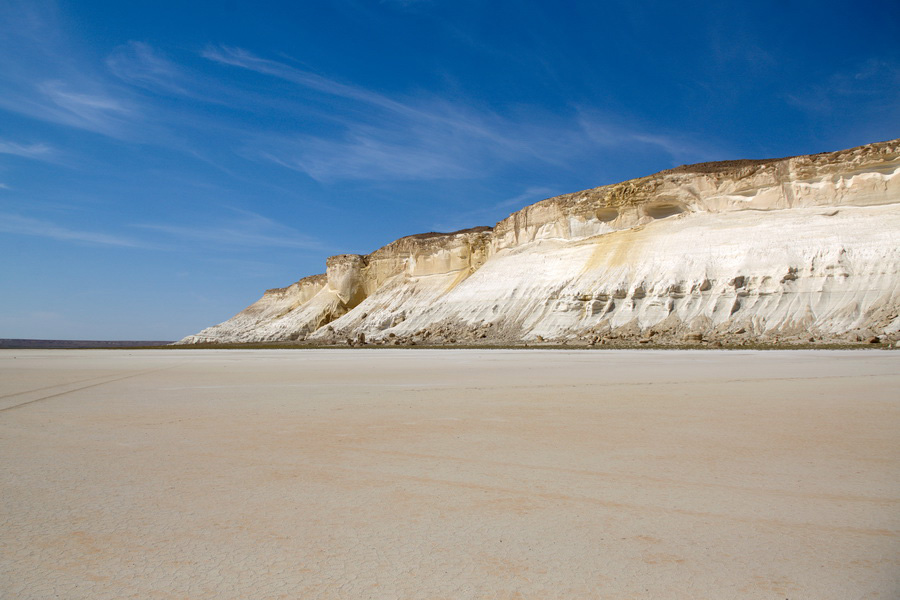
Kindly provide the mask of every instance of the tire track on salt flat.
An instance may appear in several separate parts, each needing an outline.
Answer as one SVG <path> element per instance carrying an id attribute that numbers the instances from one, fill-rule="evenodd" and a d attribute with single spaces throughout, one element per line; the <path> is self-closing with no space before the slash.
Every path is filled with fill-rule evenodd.
<path id="1" fill-rule="evenodd" d="M 28 394 L 55 388 L 65 387 L 89 381 L 93 381 L 110 378 L 113 375 L 103 375 L 101 376 L 97 376 L 74 380 L 69 382 L 51 385 L 2 395 L 0 395 L 0 400 Z"/>
<path id="2" fill-rule="evenodd" d="M 42 401 L 63 396 L 75 392 L 107 384 L 148 374 L 172 369 L 182 365 L 171 365 L 171 366 L 155 369 L 146 370 L 86 385 L 72 389 L 30 400 L 10 406 L 0 408 L 0 413 L 8 411 Z M 39 388 L 37 391 L 48 388 Z M 18 396 L 23 394 L 14 394 Z M 58 386 L 49 386 L 52 387 L 60 387 Z"/>

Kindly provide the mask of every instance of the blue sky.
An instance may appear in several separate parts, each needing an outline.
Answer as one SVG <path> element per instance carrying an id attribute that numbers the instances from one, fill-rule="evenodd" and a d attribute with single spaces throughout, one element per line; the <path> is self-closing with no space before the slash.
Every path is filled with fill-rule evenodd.
<path id="1" fill-rule="evenodd" d="M 222 321 L 273 288 L 322 271 L 328 254 L 369 252 L 403 235 L 493 224 L 521 207 L 550 196 L 611 183 L 691 162 L 782 156 L 834 150 L 900 136 L 900 5 L 896 1 L 814 2 L 590 2 L 430 0 L 331 0 L 272 3 L 227 1 L 0 1 L 0 337 L 71 339 L 176 339 Z"/>

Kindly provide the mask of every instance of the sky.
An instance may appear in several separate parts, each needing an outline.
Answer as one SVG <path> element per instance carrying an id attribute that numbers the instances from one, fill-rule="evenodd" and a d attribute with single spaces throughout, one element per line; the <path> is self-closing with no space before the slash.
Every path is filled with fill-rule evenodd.
<path id="1" fill-rule="evenodd" d="M 496 0 L 315 0 L 286 2 L 93 0 L 0 0 L 0 338 L 175 340 L 227 319 L 260 297 L 263 291 L 323 271 L 327 255 L 370 252 L 404 235 L 492 224 L 542 198 L 613 183 L 693 162 L 786 156 L 829 151 L 900 137 L 900 4 L 896 0 L 707 2 Z"/>

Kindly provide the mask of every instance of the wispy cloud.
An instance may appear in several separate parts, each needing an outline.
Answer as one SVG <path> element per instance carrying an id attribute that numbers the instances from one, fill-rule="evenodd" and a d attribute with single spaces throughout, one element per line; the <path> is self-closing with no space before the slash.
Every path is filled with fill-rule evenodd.
<path id="1" fill-rule="evenodd" d="M 61 21 L 54 3 L 34 0 L 27 2 L 14 2 L 3 8 L 3 19 L 0 25 L 0 69 L 4 73 L 0 83 L 0 108 L 41 121 L 82 129 L 117 138 L 128 137 L 129 126 L 142 117 L 137 99 L 109 78 L 102 67 L 81 51 L 81 45 L 70 38 Z"/>
<path id="2" fill-rule="evenodd" d="M 188 226 L 184 225 L 151 223 L 133 225 L 138 228 L 159 233 L 177 241 L 194 244 L 203 244 L 221 247 L 245 248 L 250 247 L 270 247 L 293 248 L 312 250 L 322 250 L 322 244 L 314 238 L 257 213 L 239 209 L 231 209 L 234 217 L 225 222 Z"/>
<path id="3" fill-rule="evenodd" d="M 156 92 L 180 95 L 194 95 L 187 90 L 189 83 L 186 76 L 178 66 L 169 60 L 159 51 L 146 43 L 131 41 L 126 44 L 115 49 L 107 59 L 106 63 L 111 72 L 116 76 L 127 83 Z"/>
<path id="4" fill-rule="evenodd" d="M 6 154 L 35 159 L 44 159 L 54 155 L 54 150 L 51 146 L 41 143 L 24 144 L 0 140 L 0 154 Z"/>
<path id="5" fill-rule="evenodd" d="M 137 122 L 141 120 L 141 112 L 135 101 L 120 93 L 113 92 L 110 87 L 99 81 L 89 81 L 79 76 L 68 78 L 41 79 L 9 83 L 0 90 L 0 108 L 39 120 L 90 131 L 117 138 L 124 138 Z"/>
<path id="6" fill-rule="evenodd" d="M 186 245 L 204 245 L 218 249 L 277 248 L 292 248 L 312 250 L 323 250 L 323 245 L 318 240 L 257 213 L 239 209 L 231 209 L 232 218 L 208 225 L 188 225 L 152 223 L 134 225 L 130 227 L 148 232 L 145 236 L 123 236 L 65 226 L 46 220 L 10 213 L 0 213 L 0 233 L 41 237 L 63 241 L 76 242 L 98 245 L 163 250 L 176 250 Z"/>
<path id="7" fill-rule="evenodd" d="M 0 53 L 0 67 L 12 76 L 0 84 L 0 107 L 45 121 L 91 131 L 122 140 L 154 144 L 207 160 L 230 175 L 242 173 L 228 161 L 236 154 L 245 159 L 276 164 L 302 173 L 319 182 L 355 180 L 396 181 L 487 178 L 509 169 L 552 166 L 566 171 L 584 157 L 628 149 L 654 149 L 671 155 L 675 163 L 709 159 L 696 145 L 675 132 L 649 132 L 623 125 L 628 119 L 584 119 L 577 106 L 552 112 L 536 107 L 482 105 L 463 95 L 373 89 L 313 71 L 287 59 L 273 60 L 238 47 L 209 45 L 200 55 L 219 66 L 277 79 L 267 86 L 259 76 L 223 76 L 223 69 L 206 62 L 204 68 L 171 58 L 162 50 L 145 42 L 131 41 L 114 49 L 100 65 L 72 52 L 54 19 L 44 20 L 33 10 L 19 22 L 31 34 L 19 36 L 18 42 L 28 49 L 25 68 Z M 180 96 L 229 107 L 230 112 L 199 109 L 196 103 L 174 102 L 164 96 Z M 14 148 L 19 155 L 38 158 L 41 147 L 20 145 Z M 285 81 L 294 86 L 289 94 L 283 93 Z M 0 50 L 10 46 L 0 40 Z"/>
<path id="8" fill-rule="evenodd" d="M 511 209 L 518 210 L 529 204 L 539 200 L 545 199 L 554 193 L 552 189 L 540 186 L 534 186 L 528 188 L 521 193 L 517 195 L 497 203 L 490 207 L 492 209 Z"/>
<path id="9" fill-rule="evenodd" d="M 709 143 L 698 143 L 685 134 L 674 134 L 663 132 L 650 132 L 625 124 L 622 119 L 586 110 L 581 110 L 578 118 L 578 122 L 582 130 L 595 145 L 604 148 L 632 149 L 639 147 L 655 148 L 668 154 L 674 162 L 699 162 L 712 160 L 721 155 L 714 152 Z"/>
<path id="10" fill-rule="evenodd" d="M 835 72 L 822 83 L 807 87 L 795 93 L 788 94 L 785 98 L 788 103 L 804 111 L 822 114 L 830 113 L 849 104 L 856 104 L 862 99 L 867 100 L 867 104 L 871 104 L 873 100 L 881 99 L 881 102 L 874 102 L 875 106 L 895 110 L 900 102 L 900 64 L 886 60 L 872 58 L 852 68 Z"/>
<path id="11" fill-rule="evenodd" d="M 328 78 L 275 61 L 262 58 L 240 48 L 225 46 L 209 46 L 200 53 L 205 58 L 223 64 L 249 70 L 279 78 L 319 92 L 348 99 L 360 101 L 371 105 L 402 113 L 409 111 L 407 107 L 384 96 L 359 87 L 338 82 Z"/>
<path id="12" fill-rule="evenodd" d="M 264 59 L 239 48 L 209 47 L 203 53 L 204 57 L 219 63 L 249 70 L 291 82 L 311 93 L 329 96 L 345 104 L 333 107 L 329 117 L 338 130 L 327 135 L 304 133 L 259 136 L 252 145 L 249 154 L 307 174 L 318 181 L 346 179 L 427 179 L 475 177 L 485 175 L 496 165 L 526 158 L 552 160 L 551 148 L 563 146 L 554 142 L 560 132 L 531 124 L 514 122 L 487 109 L 478 109 L 466 102 L 454 102 L 445 98 L 424 97 L 413 99 L 397 99 L 378 92 L 328 78 L 276 61 Z"/>
<path id="13" fill-rule="evenodd" d="M 49 221 L 31 218 L 9 213 L 0 213 L 0 232 L 11 234 L 41 237 L 64 241 L 81 242 L 91 244 L 124 247 L 145 247 L 142 243 L 128 238 L 92 231 L 80 230 L 58 225 Z"/>
<path id="14" fill-rule="evenodd" d="M 261 58 L 243 49 L 221 46 L 207 48 L 201 53 L 205 58 L 224 64 L 242 68 L 282 79 L 317 92 L 364 104 L 370 108 L 376 108 L 419 123 L 444 126 L 458 132 L 482 138 L 506 146 L 514 146 L 514 142 L 485 120 L 499 118 L 495 115 L 491 115 L 484 111 L 477 113 L 445 101 L 421 100 L 417 103 L 397 100 L 383 94 L 354 85 L 337 81 L 276 61 Z"/>
<path id="15" fill-rule="evenodd" d="M 292 139 L 270 138 L 259 141 L 258 155 L 282 166 L 305 173 L 314 179 L 324 182 L 343 179 L 370 179 L 374 180 L 393 179 L 407 180 L 473 177 L 472 167 L 461 157 L 453 156 L 444 148 L 435 147 L 430 144 L 393 142 L 382 139 L 370 128 L 359 127 L 339 139 L 329 139 L 310 136 L 298 136 Z"/>
<path id="16" fill-rule="evenodd" d="M 262 58 L 244 49 L 212 45 L 201 52 L 205 59 L 295 83 L 313 101 L 330 98 L 330 112 L 321 121 L 328 121 L 333 129 L 324 134 L 300 131 L 294 134 L 272 133 L 255 135 L 244 150 L 244 156 L 265 160 L 302 172 L 321 182 L 350 179 L 389 180 L 414 180 L 480 178 L 491 175 L 506 165 L 551 164 L 565 168 L 572 159 L 597 150 L 643 149 L 654 148 L 670 155 L 674 163 L 710 159 L 712 154 L 683 136 L 628 128 L 623 117 L 605 119 L 573 107 L 571 115 L 552 115 L 535 110 L 513 115 L 499 113 L 461 98 L 427 96 L 407 97 L 387 94 L 332 79 L 286 63 Z"/>
<path id="17" fill-rule="evenodd" d="M 15 28 L 21 31 L 13 42 L 0 40 L 0 50 L 20 46 L 25 60 L 12 60 L 13 52 L 0 52 L 0 67 L 8 77 L 0 83 L 0 108 L 52 123 L 78 128 L 121 140 L 151 144 L 205 159 L 232 176 L 242 171 L 229 163 L 232 156 L 276 164 L 302 173 L 319 182 L 355 180 L 400 181 L 451 179 L 485 179 L 505 169 L 541 165 L 570 170 L 572 162 L 599 149 L 610 151 L 622 146 L 656 147 L 685 161 L 692 152 L 677 136 L 618 131 L 614 138 L 595 135 L 596 131 L 578 122 L 576 109 L 553 113 L 534 107 L 488 106 L 461 95 L 373 89 L 313 71 L 287 59 L 273 60 L 238 47 L 210 45 L 201 52 L 206 68 L 180 61 L 149 43 L 133 40 L 117 47 L 99 64 L 73 50 L 77 44 L 66 38 L 50 5 L 46 19 L 39 10 L 22 10 Z M 258 77 L 225 75 L 210 63 L 275 79 L 277 94 Z M 203 110 L 194 103 L 174 102 L 165 96 L 185 97 L 229 108 L 229 112 Z M 18 146 L 18 154 L 38 158 L 40 147 Z M 283 93 L 284 81 L 295 86 L 290 94 Z M 422 4 L 399 1 L 399 5 Z"/>
<path id="18" fill-rule="evenodd" d="M 51 80 L 40 83 L 37 88 L 45 101 L 43 105 L 46 111 L 45 116 L 57 122 L 68 125 L 110 135 L 120 133 L 125 125 L 134 120 L 138 112 L 135 106 L 123 99 L 110 94 L 101 89 L 86 89 L 82 87 L 75 87 L 71 84 L 61 80 Z"/>

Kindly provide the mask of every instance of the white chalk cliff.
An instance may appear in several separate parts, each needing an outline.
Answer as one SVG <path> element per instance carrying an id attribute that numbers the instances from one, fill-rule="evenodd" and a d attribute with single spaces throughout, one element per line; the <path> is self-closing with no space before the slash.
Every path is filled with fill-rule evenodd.
<path id="1" fill-rule="evenodd" d="M 496 343 L 579 340 L 585 343 L 715 341 L 820 341 L 897 340 L 900 332 L 900 139 L 837 152 L 762 161 L 733 161 L 685 166 L 646 177 L 547 199 L 520 210 L 496 225 L 446 234 L 423 234 L 400 239 L 368 255 L 341 255 L 328 258 L 325 274 L 304 278 L 289 287 L 267 291 L 260 300 L 227 321 L 181 340 L 183 344 L 303 340 L 324 343 L 364 340 L 368 343 Z"/>

